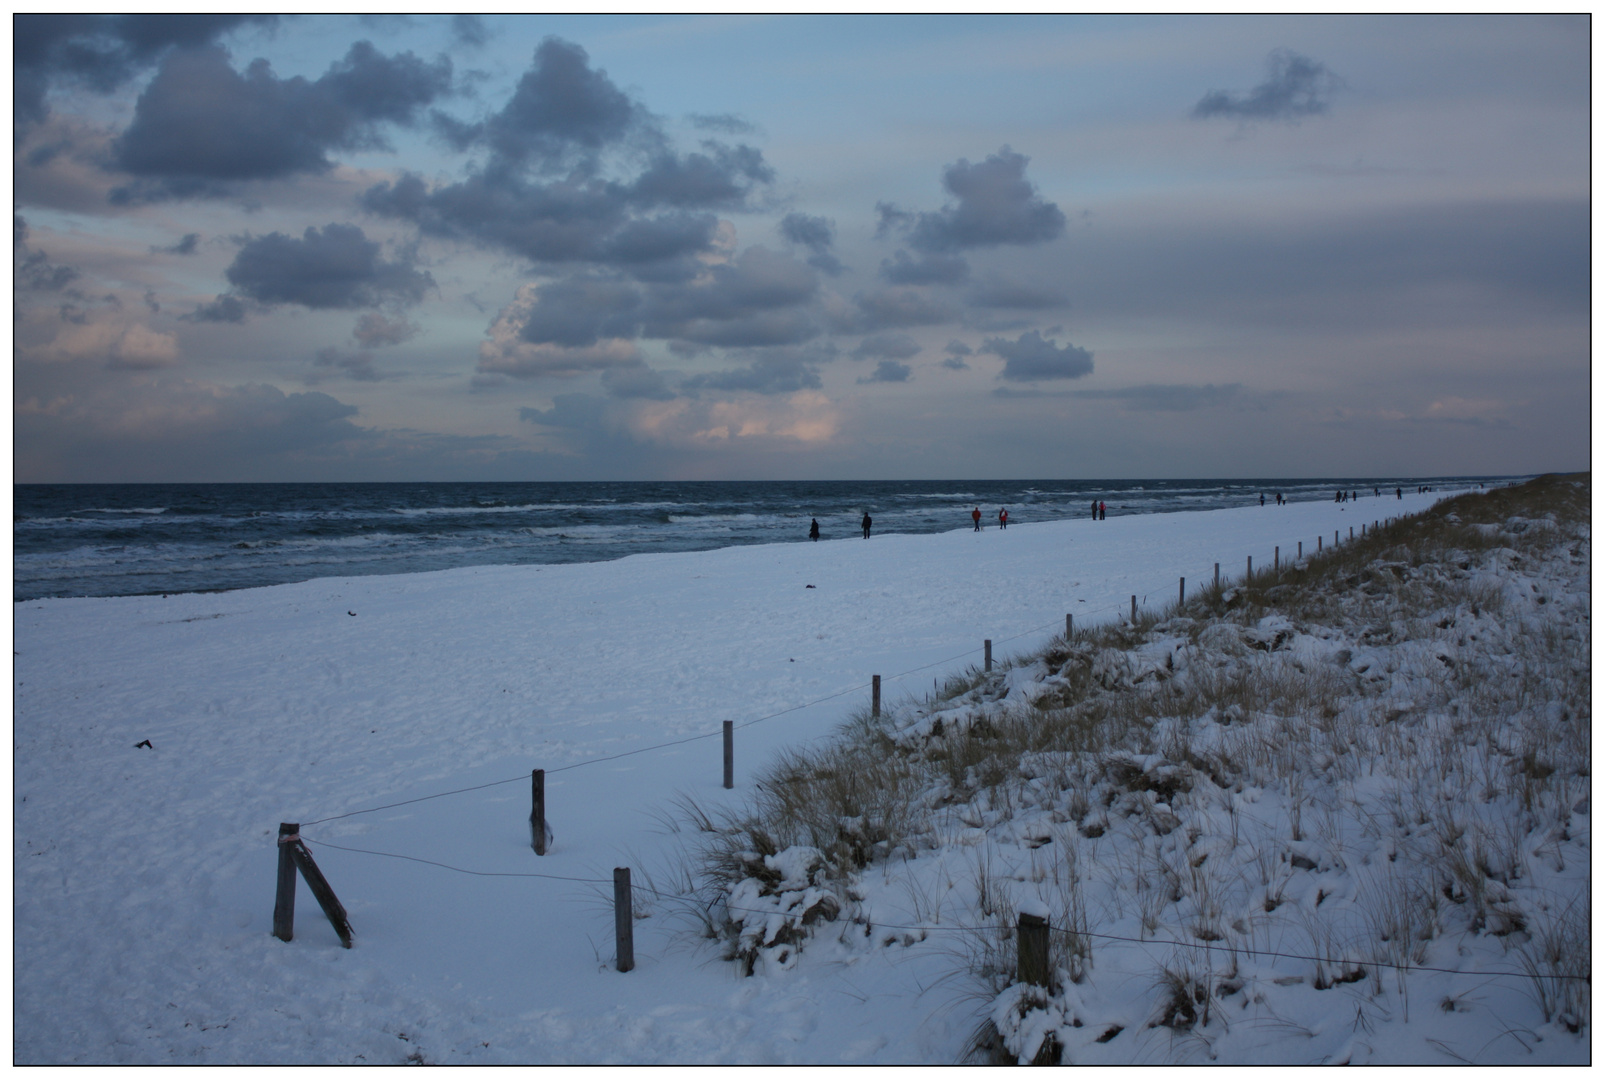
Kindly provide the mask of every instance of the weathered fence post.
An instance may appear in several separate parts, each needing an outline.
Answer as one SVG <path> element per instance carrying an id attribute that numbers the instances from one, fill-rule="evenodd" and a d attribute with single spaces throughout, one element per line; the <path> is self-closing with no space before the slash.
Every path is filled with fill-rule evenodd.
<path id="1" fill-rule="evenodd" d="M 1317 550 L 1319 554 L 1322 550 L 1322 537 L 1318 535 L 1317 540 Z"/>
<path id="2" fill-rule="evenodd" d="M 1130 620 L 1133 625 L 1136 623 L 1137 615 L 1137 599 L 1135 595 L 1131 595 L 1131 609 Z"/>
<path id="3" fill-rule="evenodd" d="M 1302 541 L 1298 541 L 1298 557 L 1301 561 L 1302 557 Z"/>
<path id="4" fill-rule="evenodd" d="M 1349 539 L 1352 541 L 1354 538 L 1354 530 L 1352 526 L 1349 529 Z"/>
<path id="5" fill-rule="evenodd" d="M 1252 555 L 1247 556 L 1247 567 L 1245 580 L 1245 584 L 1250 583 L 1253 577 L 1252 564 Z"/>
<path id="6" fill-rule="evenodd" d="M 1279 573 L 1279 545 L 1274 547 L 1273 562 L 1273 570 Z"/>
<path id="7" fill-rule="evenodd" d="M 616 969 L 622 973 L 628 972 L 634 968 L 633 943 L 633 910 L 629 867 L 614 869 L 614 895 L 616 951 Z"/>
<path id="8" fill-rule="evenodd" d="M 279 827 L 277 885 L 273 919 L 273 935 L 288 943 L 293 939 L 296 878 L 296 865 L 289 845 L 299 835 L 299 823 L 282 823 Z"/>
<path id="9" fill-rule="evenodd" d="M 1049 925 L 1047 920 L 1039 916 L 1023 912 L 1018 916 L 1017 933 L 1017 981 L 1044 987 L 1049 986 Z"/>
<path id="10" fill-rule="evenodd" d="M 733 789 L 733 722 L 726 719 L 723 723 L 723 788 L 728 789 Z"/>
<path id="11" fill-rule="evenodd" d="M 1335 530 L 1334 533 L 1334 547 L 1339 546 L 1340 542 L 1340 538 L 1339 531 Z"/>
<path id="12" fill-rule="evenodd" d="M 297 835 L 289 845 L 298 868 L 320 906 L 341 940 L 343 947 L 352 948 L 352 932 L 346 912 L 314 861 L 309 851 Z"/>
<path id="13" fill-rule="evenodd" d="M 990 672 L 993 666 L 992 651 L 992 643 L 991 639 L 984 639 L 984 667 L 985 671 Z"/>
<path id="14" fill-rule="evenodd" d="M 544 769 L 534 769 L 532 773 L 532 806 L 530 822 L 532 848 L 537 856 L 545 856 L 547 842 L 546 837 Z"/>
<path id="15" fill-rule="evenodd" d="M 1066 641 L 1070 641 L 1073 635 L 1073 614 L 1066 613 L 1065 635 Z"/>
<path id="16" fill-rule="evenodd" d="M 1218 590 L 1220 583 L 1220 565 L 1217 561 L 1214 565 L 1214 585 Z"/>
<path id="17" fill-rule="evenodd" d="M 872 676 L 872 717 L 879 718 L 881 711 L 881 676 L 877 674 Z"/>
<path id="18" fill-rule="evenodd" d="M 1178 606 L 1181 606 L 1185 604 L 1185 577 L 1181 577 L 1179 581 Z"/>

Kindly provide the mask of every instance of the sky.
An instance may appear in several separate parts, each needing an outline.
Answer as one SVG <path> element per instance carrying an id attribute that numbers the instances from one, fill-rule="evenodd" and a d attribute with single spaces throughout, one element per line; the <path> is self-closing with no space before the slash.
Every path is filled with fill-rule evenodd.
<path id="1" fill-rule="evenodd" d="M 14 16 L 14 480 L 28 482 L 1098 478 L 1517 474 L 1589 467 L 1590 29 L 1588 17 L 112 16 Z"/>

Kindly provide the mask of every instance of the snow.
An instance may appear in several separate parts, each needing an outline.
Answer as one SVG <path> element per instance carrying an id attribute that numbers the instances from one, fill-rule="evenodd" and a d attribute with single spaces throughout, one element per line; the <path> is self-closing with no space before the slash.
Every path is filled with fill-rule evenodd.
<path id="1" fill-rule="evenodd" d="M 1045 645 L 1072 613 L 1080 627 L 1174 600 L 1180 576 L 1192 585 L 1270 562 L 1337 530 L 1425 508 L 1435 495 L 1064 522 L 633 557 L 609 563 L 474 568 L 413 575 L 332 579 L 219 594 L 30 601 L 14 607 L 14 1062 L 19 1063 L 943 1063 L 958 1060 L 979 1019 L 1014 1009 L 1021 1041 L 1039 1044 L 1076 1006 L 1060 996 L 1032 1013 L 974 992 L 955 936 L 917 929 L 940 918 L 937 882 L 993 851 L 992 820 L 967 824 L 920 874 L 894 882 L 890 865 L 870 866 L 894 944 L 869 947 L 824 935 L 742 973 L 693 931 L 677 893 L 677 852 L 665 823 L 681 793 L 715 809 L 742 806 L 756 770 L 782 749 L 819 741 L 868 700 L 870 675 L 880 673 L 889 711 L 979 659 L 987 637 L 999 658 Z M 356 931 L 348 952 L 301 885 L 293 943 L 271 937 L 278 823 L 297 821 Z M 821 900 L 811 855 L 795 848 L 764 860 L 784 888 L 746 901 L 773 906 L 760 945 Z M 639 892 L 632 972 L 613 970 L 612 869 L 629 866 Z M 1462 1047 L 1481 997 L 1523 994 L 1468 984 L 1463 1015 L 1420 1000 L 1410 1023 Z M 544 858 L 529 850 L 529 771 L 543 767 L 553 842 Z M 1382 1061 L 1424 1036 L 1389 1023 L 1354 1060 Z M 1279 1041 L 1239 1038 L 1240 1060 L 1306 1060 Z M 721 721 L 735 721 L 736 789 L 721 789 Z M 1266 620 L 1234 647 L 1272 643 L 1293 628 Z M 1144 1025 L 1130 986 L 1118 994 L 1129 1028 Z M 1548 1060 L 1586 1060 L 1586 1040 L 1570 1051 L 1551 1039 Z M 1102 1061 L 1138 1060 L 1115 1038 Z M 1359 878 L 1333 873 L 1333 886 L 1353 890 Z M 1010 685 L 1041 687 L 1016 668 Z M 1150 1041 L 1141 1061 L 1168 1054 Z"/>

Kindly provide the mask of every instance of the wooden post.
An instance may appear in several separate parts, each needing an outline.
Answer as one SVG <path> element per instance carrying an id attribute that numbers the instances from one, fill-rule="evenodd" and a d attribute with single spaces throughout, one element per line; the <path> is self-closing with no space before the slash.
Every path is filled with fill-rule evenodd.
<path id="1" fill-rule="evenodd" d="M 1245 580 L 1245 584 L 1251 582 L 1253 574 L 1252 567 L 1252 557 L 1251 555 L 1247 557 L 1247 568 Z"/>
<path id="2" fill-rule="evenodd" d="M 1178 607 L 1185 604 L 1185 577 L 1181 577 L 1179 581 Z"/>
<path id="3" fill-rule="evenodd" d="M 1322 537 L 1318 535 L 1317 540 L 1317 548 L 1318 554 L 1322 549 Z"/>
<path id="4" fill-rule="evenodd" d="M 985 671 L 990 672 L 993 666 L 992 653 L 992 643 L 991 639 L 984 639 L 984 667 Z"/>
<path id="5" fill-rule="evenodd" d="M 1044 987 L 1049 986 L 1049 951 L 1048 947 L 1049 927 L 1047 920 L 1033 914 L 1021 913 L 1018 918 L 1017 933 L 1017 981 Z"/>
<path id="6" fill-rule="evenodd" d="M 1298 557 L 1301 561 L 1302 557 L 1302 541 L 1298 541 Z"/>
<path id="7" fill-rule="evenodd" d="M 281 823 L 279 830 L 278 851 L 277 885 L 273 919 L 273 935 L 289 943 L 293 938 L 296 879 L 296 865 L 289 845 L 299 834 L 299 823 Z"/>
<path id="8" fill-rule="evenodd" d="M 1352 525 L 1349 529 L 1349 539 L 1352 541 L 1354 538 L 1354 531 Z"/>
<path id="9" fill-rule="evenodd" d="M 881 676 L 877 674 L 872 676 L 872 717 L 879 718 L 881 710 Z"/>
<path id="10" fill-rule="evenodd" d="M 727 719 L 723 724 L 723 787 L 728 790 L 733 788 L 733 722 Z"/>
<path id="11" fill-rule="evenodd" d="M 546 840 L 547 828 L 545 814 L 544 769 L 534 769 L 532 773 L 532 807 L 530 823 L 532 848 L 537 856 L 544 856 L 546 852 Z"/>
<path id="12" fill-rule="evenodd" d="M 330 887 L 303 842 L 298 837 L 289 845 L 297 866 L 323 911 L 338 935 L 344 947 L 348 949 L 352 947 L 352 933 L 347 914 Z"/>
<path id="13" fill-rule="evenodd" d="M 1217 561 L 1214 565 L 1214 586 L 1218 589 L 1220 585 L 1220 565 Z"/>
<path id="14" fill-rule="evenodd" d="M 616 938 L 616 968 L 621 973 L 628 972 L 634 968 L 633 941 L 633 910 L 629 867 L 614 869 L 615 934 Z"/>
<path id="15" fill-rule="evenodd" d="M 1273 571 L 1279 572 L 1279 545 L 1274 548 L 1273 561 Z"/>
<path id="16" fill-rule="evenodd" d="M 1131 611 L 1130 620 L 1133 625 L 1135 625 L 1137 617 L 1137 599 L 1135 595 L 1131 595 Z"/>
<path id="17" fill-rule="evenodd" d="M 1337 547 L 1340 543 L 1340 538 L 1339 531 L 1335 530 L 1334 535 L 1334 546 Z"/>
<path id="18" fill-rule="evenodd" d="M 1066 614 L 1065 634 L 1065 638 L 1068 643 L 1073 638 L 1073 616 L 1070 612 Z"/>

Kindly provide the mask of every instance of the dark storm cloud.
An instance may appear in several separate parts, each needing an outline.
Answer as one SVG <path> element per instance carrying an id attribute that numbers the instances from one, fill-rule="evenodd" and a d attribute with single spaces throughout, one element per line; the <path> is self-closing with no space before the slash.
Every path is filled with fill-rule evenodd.
<path id="1" fill-rule="evenodd" d="M 992 277 L 977 283 L 965 299 L 970 306 L 991 309 L 1041 310 L 1068 306 L 1068 297 L 1059 290 L 1025 284 L 998 277 Z"/>
<path id="2" fill-rule="evenodd" d="M 194 254 L 197 249 L 201 234 L 195 233 L 189 233 L 184 235 L 178 243 L 167 247 L 151 246 L 149 251 L 153 254 L 172 254 L 185 256 Z"/>
<path id="3" fill-rule="evenodd" d="M 943 367 L 954 370 L 968 370 L 969 366 L 963 358 L 974 355 L 974 350 L 963 342 L 956 340 L 951 340 L 943 351 L 947 354 L 941 362 Z"/>
<path id="4" fill-rule="evenodd" d="M 877 204 L 879 223 L 877 236 L 893 230 L 907 230 L 910 245 L 926 253 L 945 253 L 1006 244 L 1035 244 L 1053 240 L 1063 233 L 1066 219 L 1055 203 L 1044 202 L 1024 175 L 1029 159 L 1006 146 L 976 165 L 963 158 L 943 171 L 943 187 L 957 200 L 938 211 L 913 214 L 886 203 Z"/>
<path id="5" fill-rule="evenodd" d="M 223 294 L 218 296 L 212 301 L 198 306 L 194 312 L 186 316 L 180 316 L 184 321 L 229 323 L 240 324 L 246 322 L 247 308 L 244 302 L 235 296 Z"/>
<path id="6" fill-rule="evenodd" d="M 880 383 L 899 383 L 908 381 L 911 374 L 911 368 L 907 365 L 891 360 L 882 360 L 870 375 L 858 379 L 857 383 L 861 385 Z"/>
<path id="7" fill-rule="evenodd" d="M 361 308 L 388 302 L 416 304 L 435 283 L 428 273 L 414 269 L 408 256 L 389 262 L 380 257 L 380 243 L 368 239 L 359 227 L 332 223 L 321 230 L 310 226 L 299 240 L 278 232 L 247 239 L 225 274 L 231 284 L 245 296 L 264 304 L 296 303 L 311 308 Z"/>
<path id="8" fill-rule="evenodd" d="M 962 256 L 928 253 L 923 254 L 917 260 L 901 249 L 896 252 L 891 260 L 883 260 L 880 269 L 880 276 L 891 283 L 901 285 L 948 285 L 961 284 L 969 277 L 970 267 Z"/>
<path id="9" fill-rule="evenodd" d="M 647 303 L 643 311 L 643 335 L 650 338 L 675 339 L 716 346 L 752 346 L 798 344 L 817 336 L 822 330 L 809 306 L 818 294 L 818 278 L 813 269 L 789 256 L 752 246 L 728 263 L 711 266 L 704 278 L 693 282 L 654 284 L 646 290 Z"/>
<path id="10" fill-rule="evenodd" d="M 1125 409 L 1133 411 L 1181 412 L 1227 404 L 1237 399 L 1242 388 L 1238 383 L 1219 385 L 1212 384 L 1196 385 L 1150 384 L 1116 389 L 1071 391 L 1069 396 L 1086 399 L 1118 401 Z"/>
<path id="11" fill-rule="evenodd" d="M 741 208 L 754 185 L 771 183 L 775 175 L 758 150 L 747 146 L 730 147 L 710 142 L 704 144 L 705 153 L 678 154 L 667 152 L 656 155 L 647 169 L 636 178 L 630 188 L 631 202 L 646 207 L 661 205 L 684 208 Z"/>
<path id="12" fill-rule="evenodd" d="M 1077 378 L 1090 374 L 1093 369 L 1092 353 L 1068 343 L 1061 347 L 1050 339 L 1045 339 L 1039 331 L 1033 330 L 1023 334 L 1014 341 L 998 337 L 985 339 L 980 351 L 999 356 L 1006 361 L 999 378 L 1014 381 L 1034 381 Z"/>
<path id="13" fill-rule="evenodd" d="M 877 358 L 898 359 L 906 359 L 919 353 L 921 346 L 911 337 L 905 334 L 888 334 L 866 337 L 850 355 L 855 359 Z"/>
<path id="14" fill-rule="evenodd" d="M 141 181 L 113 192 L 113 201 L 123 203 L 224 193 L 229 183 L 325 172 L 334 165 L 327 155 L 331 150 L 384 148 L 381 124 L 411 125 L 422 108 L 450 89 L 451 63 L 444 56 L 431 65 L 408 53 L 386 57 L 367 42 L 358 42 L 315 83 L 299 76 L 280 80 L 264 60 L 253 61 L 241 75 L 230 65 L 227 52 L 217 47 L 177 51 L 168 57 L 136 103 L 134 119 L 114 146 L 115 164 Z"/>
<path id="15" fill-rule="evenodd" d="M 171 48 L 198 48 L 212 43 L 227 32 L 246 24 L 273 25 L 277 16 L 154 14 L 100 15 L 77 14 L 13 14 L 14 137 L 19 138 L 48 115 L 47 94 L 52 85 L 66 81 L 103 93 L 113 91 L 153 64 Z"/>
<path id="16" fill-rule="evenodd" d="M 1194 118 L 1226 117 L 1242 120 L 1293 120 L 1328 112 L 1330 95 L 1342 87 L 1342 81 L 1323 64 L 1285 49 L 1272 51 L 1267 60 L 1267 79 L 1242 96 L 1219 90 L 1209 91 L 1191 111 Z"/>
<path id="17" fill-rule="evenodd" d="M 787 242 L 806 248 L 810 253 L 808 264 L 832 276 L 839 276 L 845 268 L 833 253 L 835 234 L 835 222 L 823 217 L 793 212 L 787 214 L 780 224 L 781 235 Z"/>

